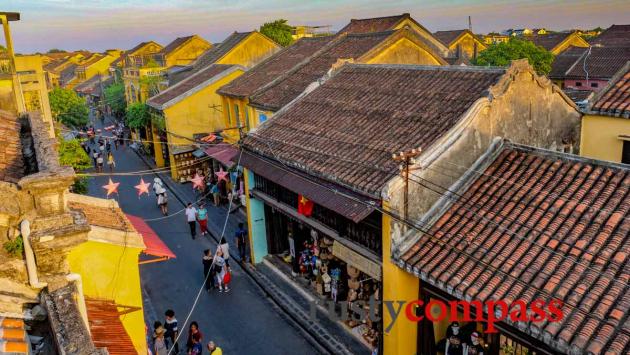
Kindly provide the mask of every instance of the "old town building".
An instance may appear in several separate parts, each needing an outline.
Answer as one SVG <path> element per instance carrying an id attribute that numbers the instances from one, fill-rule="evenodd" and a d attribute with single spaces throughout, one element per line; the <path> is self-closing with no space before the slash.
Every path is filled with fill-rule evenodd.
<path id="1" fill-rule="evenodd" d="M 308 91 L 276 113 L 274 117 L 251 131 L 243 141 L 241 163 L 246 169 L 246 182 L 247 210 L 253 258 L 257 263 L 269 254 L 292 260 L 294 272 L 309 275 L 297 261 L 305 254 L 314 252 L 313 242 L 322 250 L 330 250 L 332 267 L 342 270 L 348 265 L 379 282 L 361 294 L 364 298 L 378 289 L 383 299 L 416 299 L 419 283 L 390 262 L 390 242 L 400 242 L 405 228 L 397 218 L 418 219 L 441 195 L 404 180 L 399 175 L 399 164 L 391 155 L 403 152 L 415 152 L 412 168 L 417 176 L 443 186 L 450 185 L 489 147 L 495 137 L 505 137 L 547 148 L 568 151 L 577 150 L 580 116 L 571 100 L 547 79 L 537 75 L 525 61 L 517 61 L 508 69 L 346 63 L 312 85 Z M 383 338 L 386 354 L 414 353 L 417 327 L 398 321 Z M 456 166 L 443 175 L 433 171 L 449 164 Z M 348 275 L 341 271 L 343 289 Z M 382 332 L 378 325 L 372 325 L 375 331 Z M 311 205 L 304 214 L 304 204 Z M 547 127 L 543 131 L 532 127 Z"/>
<path id="2" fill-rule="evenodd" d="M 610 161 L 619 163 L 630 164 L 630 60 L 624 67 L 615 75 L 608 86 L 593 97 L 582 120 L 582 128 L 580 154 L 585 157 Z"/>
<path id="3" fill-rule="evenodd" d="M 580 33 L 576 31 L 569 32 L 558 32 L 542 34 L 534 34 L 521 37 L 524 39 L 532 42 L 536 45 L 542 47 L 556 56 L 571 47 L 578 47 L 582 48 L 589 47 L 589 43 L 581 37 Z"/>
<path id="4" fill-rule="evenodd" d="M 593 47 L 587 48 L 571 47 L 556 57 L 553 64 L 549 77 L 564 89 L 585 90 L 597 92 L 606 86 L 611 79 L 630 59 L 630 46 L 625 47 Z"/>
<path id="5" fill-rule="evenodd" d="M 465 308 L 460 308 L 456 315 L 461 331 L 454 337 L 470 348 L 472 331 L 479 332 L 483 354 L 626 354 L 630 343 L 627 313 L 630 297 L 626 282 L 630 276 L 627 269 L 628 219 L 628 182 L 630 171 L 626 165 L 588 159 L 565 153 L 516 144 L 506 140 L 497 139 L 461 178 L 446 187 L 440 198 L 417 223 L 419 227 L 408 232 L 399 244 L 393 246 L 391 257 L 400 268 L 421 281 L 415 288 L 416 296 L 428 309 L 423 314 L 438 314 L 445 311 L 437 308 L 437 302 L 472 301 L 472 313 L 482 311 L 486 320 L 491 312 L 490 301 L 505 301 L 512 313 L 515 300 L 529 307 L 536 299 L 547 305 L 554 300 L 562 303 L 558 316 L 534 320 L 503 312 L 503 319 L 495 324 L 498 333 L 490 333 L 485 322 L 463 321 Z M 454 339 L 447 331 L 448 318 L 437 322 L 421 321 L 417 323 L 417 352 L 429 355 L 443 351 L 444 339 Z"/>
<path id="6" fill-rule="evenodd" d="M 196 156 L 192 154 L 197 148 L 193 145 L 195 138 L 204 137 L 214 132 L 219 132 L 233 126 L 226 126 L 221 111 L 222 100 L 216 92 L 218 88 L 230 82 L 242 74 L 250 67 L 265 59 L 280 49 L 280 46 L 270 39 L 256 31 L 232 34 L 221 43 L 211 48 L 189 65 L 172 72 L 168 77 L 170 87 L 149 99 L 147 103 L 156 119 L 164 122 L 164 129 L 155 129 L 153 137 L 159 137 L 153 145 L 155 160 L 158 167 L 171 166 L 171 176 L 178 181 L 186 181 L 193 177 L 197 168 L 210 168 L 211 162 L 202 151 L 199 156 L 207 163 L 199 164 Z M 216 163 L 210 170 L 219 169 Z M 238 134 L 238 128 L 233 131 Z"/>
<path id="7" fill-rule="evenodd" d="M 468 59 L 475 59 L 479 53 L 487 48 L 487 45 L 473 33 L 470 30 L 464 29 L 462 30 L 458 30 L 438 31 L 432 34 L 446 45 L 451 52 L 460 54 L 456 57 L 460 57 L 463 53 Z"/>

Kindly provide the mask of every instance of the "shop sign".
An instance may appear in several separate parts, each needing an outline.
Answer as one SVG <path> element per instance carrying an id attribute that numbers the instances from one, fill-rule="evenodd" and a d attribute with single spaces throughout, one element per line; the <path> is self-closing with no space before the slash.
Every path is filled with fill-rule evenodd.
<path id="1" fill-rule="evenodd" d="M 335 240 L 333 244 L 333 255 L 344 261 L 350 265 L 356 268 L 374 278 L 381 281 L 381 266 L 377 263 L 361 255 L 355 251 L 347 247 L 339 242 Z"/>

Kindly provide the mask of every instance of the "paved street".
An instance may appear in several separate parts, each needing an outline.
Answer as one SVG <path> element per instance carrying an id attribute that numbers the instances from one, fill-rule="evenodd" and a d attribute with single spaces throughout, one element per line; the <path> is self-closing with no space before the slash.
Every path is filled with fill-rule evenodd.
<path id="1" fill-rule="evenodd" d="M 225 354 L 313 354 L 317 352 L 296 329 L 285 320 L 280 313 L 236 262 L 232 262 L 233 275 L 232 290 L 226 294 L 215 291 L 210 294 L 203 292 L 190 320 L 197 321 L 204 336 L 204 343 L 212 339 L 222 348 Z M 169 218 L 147 222 L 178 257 L 175 259 L 141 266 L 141 277 L 144 290 L 158 319 L 163 322 L 163 312 L 170 307 L 175 311 L 181 329 L 189 329 L 183 323 L 191 307 L 203 280 L 202 253 L 205 248 L 216 249 L 216 242 L 206 237 L 191 240 L 184 213 L 175 214 L 185 207 L 171 193 L 169 197 Z M 140 176 L 112 176 L 114 182 L 120 182 L 119 195 L 114 197 L 125 212 L 148 220 L 162 217 L 153 195 L 138 197 L 134 186 L 140 182 Z M 117 173 L 149 169 L 130 147 L 126 146 L 114 151 Z M 108 177 L 91 178 L 88 194 L 98 197 L 105 197 L 105 191 L 101 186 L 106 184 Z M 223 216 L 211 214 L 209 225 L 216 228 Z M 145 181 L 152 182 L 155 175 L 149 173 L 143 176 Z M 233 222 L 225 235 L 232 241 Z M 180 348 L 184 347 L 186 340 L 184 334 L 180 339 Z M 151 327 L 154 320 L 149 318 L 145 320 Z M 151 307 L 147 307 L 148 314 L 152 312 Z"/>

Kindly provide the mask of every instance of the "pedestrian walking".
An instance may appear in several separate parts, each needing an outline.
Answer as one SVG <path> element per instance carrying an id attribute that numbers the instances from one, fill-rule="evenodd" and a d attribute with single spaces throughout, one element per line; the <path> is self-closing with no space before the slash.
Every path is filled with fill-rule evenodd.
<path id="1" fill-rule="evenodd" d="M 155 330 L 155 338 L 153 346 L 154 355 L 168 355 L 167 348 L 165 337 L 165 331 L 164 327 L 160 326 Z"/>
<path id="2" fill-rule="evenodd" d="M 110 173 L 113 172 L 113 171 L 115 167 L 115 162 L 113 154 L 111 151 L 108 152 L 107 163 L 109 167 Z"/>
<path id="3" fill-rule="evenodd" d="M 153 327 L 153 332 L 151 338 L 151 343 L 152 345 L 155 341 L 156 337 L 156 330 L 163 325 L 162 324 L 160 321 L 155 321 Z"/>
<path id="4" fill-rule="evenodd" d="M 173 349 L 174 354 L 179 354 L 179 347 L 176 341 L 178 334 L 178 322 L 175 316 L 175 312 L 169 308 L 165 313 L 165 321 L 164 325 L 165 331 L 165 337 L 167 341 L 167 345 Z"/>
<path id="5" fill-rule="evenodd" d="M 192 321 L 190 325 L 188 333 L 187 346 L 187 353 L 190 354 L 195 354 L 191 352 L 193 348 L 195 343 L 197 343 L 200 345 L 203 338 L 203 336 L 196 321 Z M 202 349 L 199 345 L 200 351 L 202 350 Z M 201 355 L 201 352 L 197 353 Z"/>
<path id="6" fill-rule="evenodd" d="M 193 240 L 196 238 L 196 227 L 197 211 L 196 209 L 191 202 L 188 202 L 187 206 L 185 210 L 187 221 L 189 225 L 191 236 Z"/>
<path id="7" fill-rule="evenodd" d="M 235 237 L 236 243 L 239 253 L 240 258 L 242 262 L 247 262 L 247 257 L 246 252 L 247 242 L 246 244 L 247 238 L 247 231 L 244 227 L 244 225 L 241 221 L 241 223 L 238 223 L 238 228 L 236 232 L 235 233 Z"/>
<path id="8" fill-rule="evenodd" d="M 106 139 L 105 148 L 107 152 L 111 152 L 111 143 L 109 138 Z"/>
<path id="9" fill-rule="evenodd" d="M 118 150 L 119 142 L 118 134 L 120 134 L 116 131 L 115 130 L 114 135 L 112 138 L 114 142 L 115 151 L 116 150 Z"/>
<path id="10" fill-rule="evenodd" d="M 157 176 L 154 180 L 153 189 L 157 200 L 157 204 L 161 211 L 164 216 L 168 215 L 168 209 L 167 205 L 168 201 L 167 191 L 164 187 L 163 182 Z"/>
<path id="11" fill-rule="evenodd" d="M 214 257 L 214 262 L 216 277 L 217 284 L 220 292 L 229 292 L 230 290 L 224 281 L 225 276 L 228 271 L 228 267 L 224 258 L 223 253 L 220 247 L 218 247 L 216 254 Z"/>
<path id="12" fill-rule="evenodd" d="M 219 206 L 220 202 L 220 196 L 218 182 L 217 182 L 213 180 L 211 184 L 210 191 L 212 195 L 214 204 L 215 206 Z"/>
<path id="13" fill-rule="evenodd" d="M 197 220 L 199 224 L 200 228 L 201 235 L 203 236 L 208 234 L 207 224 L 208 220 L 208 212 L 206 208 L 205 209 L 205 205 L 203 202 L 199 205 L 199 209 L 197 211 Z"/>
<path id="14" fill-rule="evenodd" d="M 98 173 L 102 173 L 103 171 L 103 158 L 102 154 L 98 153 L 97 159 L 97 171 Z"/>
<path id="15" fill-rule="evenodd" d="M 225 237 L 224 236 L 220 238 L 219 247 L 220 247 L 222 254 L 224 260 L 225 260 L 227 267 L 229 267 L 230 254 L 229 251 L 229 245 Z"/>
<path id="16" fill-rule="evenodd" d="M 95 169 L 98 171 L 98 167 L 97 160 L 99 153 L 97 149 L 95 148 L 92 153 L 92 156 L 94 164 Z"/>
<path id="17" fill-rule="evenodd" d="M 215 274 L 213 264 L 213 256 L 210 249 L 206 249 L 204 252 L 204 256 L 202 257 L 202 261 L 204 269 L 204 275 L 206 291 L 210 292 L 215 286 Z"/>
<path id="18" fill-rule="evenodd" d="M 208 350 L 210 355 L 223 355 L 222 350 L 220 347 L 216 346 L 214 342 L 212 341 L 211 341 L 207 344 L 207 348 Z"/>

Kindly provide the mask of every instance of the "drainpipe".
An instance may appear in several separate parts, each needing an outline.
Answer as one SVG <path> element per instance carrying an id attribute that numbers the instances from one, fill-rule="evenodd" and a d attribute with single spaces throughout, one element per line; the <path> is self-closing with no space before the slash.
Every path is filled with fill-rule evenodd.
<path id="1" fill-rule="evenodd" d="M 82 279 L 80 274 L 75 273 L 71 273 L 66 276 L 67 281 L 74 282 L 77 290 L 77 305 L 82 318 L 88 333 L 91 333 L 88 321 L 86 305 L 85 304 L 85 299 L 82 284 Z"/>
<path id="2" fill-rule="evenodd" d="M 30 241 L 30 222 L 27 220 L 23 220 L 20 224 L 20 229 L 23 241 L 26 263 L 28 275 L 30 286 L 37 289 L 41 289 L 47 286 L 47 284 L 38 280 L 37 268 L 34 253 Z"/>

